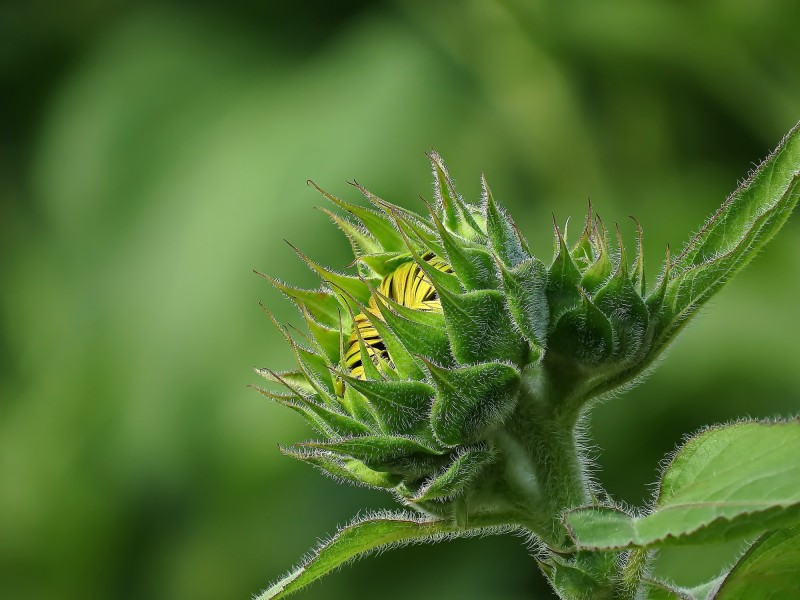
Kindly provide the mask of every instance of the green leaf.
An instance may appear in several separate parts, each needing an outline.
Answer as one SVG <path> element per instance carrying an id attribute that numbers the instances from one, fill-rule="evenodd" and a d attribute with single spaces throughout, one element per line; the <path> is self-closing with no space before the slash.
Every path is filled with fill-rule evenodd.
<path id="1" fill-rule="evenodd" d="M 478 439 L 488 430 L 499 425 L 512 413 L 517 401 L 517 392 L 520 381 L 519 372 L 511 366 L 501 363 L 487 363 L 455 369 L 445 369 L 426 362 L 437 392 L 431 411 L 431 422 L 432 428 L 438 439 L 445 444 L 453 446 L 469 443 Z"/>
<path id="2" fill-rule="evenodd" d="M 717 591 L 711 598 L 715 600 L 765 600 L 800 597 L 800 527 L 796 526 L 766 533 L 757 540 L 737 562 L 723 580 Z"/>
<path id="3" fill-rule="evenodd" d="M 800 522 L 800 420 L 777 423 L 743 423 L 707 430 L 694 437 L 678 451 L 663 475 L 656 503 L 649 515 L 634 517 L 611 507 L 591 507 L 575 509 L 566 515 L 566 523 L 578 548 L 617 549 L 632 547 L 652 547 L 685 543 L 699 543 L 733 539 Z"/>
<path id="4" fill-rule="evenodd" d="M 384 515 L 355 521 L 341 529 L 329 540 L 323 543 L 296 569 L 261 593 L 256 600 L 271 600 L 283 598 L 299 590 L 334 570 L 351 561 L 381 549 L 396 547 L 415 542 L 435 542 L 461 533 L 450 521 L 424 521 L 414 516 L 401 513 Z"/>
<path id="5" fill-rule="evenodd" d="M 666 299 L 658 317 L 659 325 L 655 348 L 663 346 L 688 320 L 710 298 L 737 272 L 746 265 L 777 232 L 786 221 L 800 196 L 800 122 L 787 135 L 776 149 L 723 204 L 673 262 L 671 279 L 668 283 Z"/>

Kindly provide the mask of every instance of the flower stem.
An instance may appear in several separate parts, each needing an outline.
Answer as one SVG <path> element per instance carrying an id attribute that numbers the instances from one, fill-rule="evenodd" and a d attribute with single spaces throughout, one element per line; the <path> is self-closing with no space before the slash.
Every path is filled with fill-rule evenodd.
<path id="1" fill-rule="evenodd" d="M 548 524 L 547 530 L 535 532 L 549 544 L 564 548 L 569 544 L 561 517 L 565 510 L 586 504 L 589 500 L 588 485 L 584 474 L 575 431 L 578 414 L 560 411 L 560 404 L 545 387 L 534 381 L 524 388 L 517 409 L 505 429 L 505 436 L 499 442 L 507 457 L 507 476 L 510 485 L 522 500 L 527 510 L 540 520 L 543 516 Z"/>

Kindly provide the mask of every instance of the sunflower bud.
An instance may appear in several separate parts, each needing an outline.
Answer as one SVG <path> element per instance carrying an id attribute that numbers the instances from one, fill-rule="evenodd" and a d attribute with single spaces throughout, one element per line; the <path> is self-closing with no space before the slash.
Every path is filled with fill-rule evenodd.
<path id="1" fill-rule="evenodd" d="M 541 431 L 541 420 L 552 419 L 573 423 L 587 400 L 635 377 L 653 353 L 651 315 L 663 297 L 663 284 L 645 299 L 641 236 L 632 266 L 620 240 L 613 250 L 605 226 L 590 208 L 582 234 L 572 248 L 555 225 L 555 256 L 549 268 L 533 254 L 508 213 L 495 201 L 484 178 L 480 205 L 469 204 L 458 194 L 439 155 L 431 153 L 436 204 L 425 217 L 386 202 L 357 186 L 375 208 L 356 206 L 318 190 L 347 215 L 326 211 L 351 242 L 356 259 L 354 274 L 337 273 L 297 253 L 323 279 L 320 290 L 302 290 L 270 278 L 271 282 L 297 305 L 309 329 L 300 341 L 276 322 L 295 355 L 299 368 L 279 374 L 264 368 L 257 372 L 286 391 L 259 391 L 299 412 L 319 434 L 321 439 L 282 449 L 286 454 L 312 464 L 337 479 L 391 490 L 407 504 L 436 515 L 459 515 L 465 498 L 470 498 L 470 511 L 505 510 L 508 482 L 515 447 L 527 444 L 525 430 Z M 538 485 L 516 479 L 517 489 Z M 535 502 L 536 491 L 529 493 L 528 503 Z"/>

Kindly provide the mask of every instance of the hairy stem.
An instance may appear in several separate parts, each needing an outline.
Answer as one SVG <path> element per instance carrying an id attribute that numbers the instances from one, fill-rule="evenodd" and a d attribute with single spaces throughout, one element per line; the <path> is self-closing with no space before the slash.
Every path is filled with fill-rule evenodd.
<path id="1" fill-rule="evenodd" d="M 552 389 L 548 388 L 539 377 L 532 377 L 526 382 L 516 411 L 506 428 L 502 437 L 498 438 L 498 444 L 506 456 L 507 469 L 506 474 L 509 486 L 535 520 L 547 523 L 546 531 L 534 531 L 548 543 L 558 548 L 563 548 L 569 545 L 561 518 L 562 513 L 567 509 L 586 504 L 589 499 L 588 487 L 583 471 L 575 430 L 578 414 L 561 411 Z"/>
<path id="2" fill-rule="evenodd" d="M 651 552 L 645 549 L 633 549 L 628 554 L 621 570 L 618 584 L 616 597 L 625 600 L 633 600 L 636 596 L 640 584 L 648 569 L 651 556 Z"/>

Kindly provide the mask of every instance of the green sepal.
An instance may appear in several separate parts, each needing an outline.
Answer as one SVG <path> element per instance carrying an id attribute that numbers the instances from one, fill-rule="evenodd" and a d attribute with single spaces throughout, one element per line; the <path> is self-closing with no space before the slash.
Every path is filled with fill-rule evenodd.
<path id="1" fill-rule="evenodd" d="M 332 327 L 337 327 L 339 320 L 340 303 L 334 295 L 326 291 L 314 290 L 307 290 L 290 286 L 261 272 L 253 271 L 264 278 L 285 295 L 294 303 L 299 306 L 304 306 L 319 322 Z"/>
<path id="2" fill-rule="evenodd" d="M 445 228 L 435 211 L 431 211 L 431 216 L 436 226 L 446 254 L 448 261 L 464 287 L 468 291 L 483 289 L 497 289 L 498 283 L 491 255 L 484 250 L 468 246 L 463 241 L 459 240 Z"/>
<path id="3" fill-rule="evenodd" d="M 390 435 L 365 435 L 327 442 L 309 442 L 301 444 L 301 446 L 321 449 L 348 456 L 361 461 L 368 467 L 374 470 L 403 474 L 415 477 L 423 475 L 438 467 L 441 462 L 444 451 L 437 449 L 423 439 L 410 436 Z"/>
<path id="4" fill-rule="evenodd" d="M 334 391 L 333 380 L 329 369 L 331 365 L 317 354 L 306 349 L 300 346 L 289 336 L 287 340 L 294 352 L 297 363 L 309 383 L 320 396 L 328 403 L 334 403 Z"/>
<path id="5" fill-rule="evenodd" d="M 344 410 L 360 422 L 364 423 L 370 430 L 376 433 L 381 431 L 380 420 L 374 407 L 360 394 L 352 388 L 345 385 L 343 394 L 337 397 L 338 402 Z"/>
<path id="6" fill-rule="evenodd" d="M 393 299 L 381 293 L 376 288 L 371 288 L 373 299 L 382 301 L 391 311 L 410 322 L 417 324 L 423 327 L 441 330 L 444 324 L 444 317 L 441 312 L 429 310 L 421 310 L 410 308 L 399 303 Z"/>
<path id="7" fill-rule="evenodd" d="M 313 186 L 329 200 L 344 210 L 348 212 L 360 220 L 363 225 L 381 246 L 384 251 L 391 252 L 398 252 L 403 250 L 403 243 L 401 238 L 391 222 L 379 213 L 369 209 L 348 203 L 326 192 L 316 185 L 313 181 L 309 180 L 309 183 Z"/>
<path id="8" fill-rule="evenodd" d="M 432 286 L 438 291 L 442 289 L 446 290 L 452 293 L 459 293 L 463 290 L 458 278 L 455 274 L 444 272 L 434 267 L 421 257 L 419 253 L 414 247 L 407 235 L 403 231 L 400 225 L 404 240 L 407 249 L 414 261 L 427 276 Z"/>
<path id="9" fill-rule="evenodd" d="M 289 244 L 299 257 L 327 283 L 337 288 L 346 292 L 350 297 L 361 302 L 367 302 L 369 298 L 369 291 L 360 278 L 335 272 L 320 265 L 312 260 L 295 247 Z"/>
<path id="10" fill-rule="evenodd" d="M 340 359 L 340 334 L 338 327 L 335 329 L 324 325 L 316 321 L 305 306 L 301 306 L 301 313 L 302 313 L 309 331 L 319 347 L 333 364 L 338 363 Z"/>
<path id="11" fill-rule="evenodd" d="M 414 348 L 416 354 L 425 356 L 437 361 L 448 363 L 452 362 L 452 358 L 449 341 L 446 332 L 442 327 L 438 328 L 411 321 L 397 314 L 387 305 L 382 296 L 378 295 L 374 299 L 383 319 L 390 330 L 406 349 Z M 380 334 L 382 329 L 374 322 L 378 319 L 372 319 L 368 313 L 369 320 Z M 394 358 L 390 349 L 389 354 Z"/>
<path id="12" fill-rule="evenodd" d="M 621 249 L 620 261 L 615 272 L 610 279 L 597 293 L 593 299 L 594 304 L 607 316 L 615 333 L 614 340 L 615 346 L 613 356 L 617 361 L 628 362 L 636 358 L 642 352 L 649 321 L 649 312 L 644 301 L 635 289 L 625 266 L 625 252 Z"/>
<path id="13" fill-rule="evenodd" d="M 587 294 L 579 289 L 579 294 L 582 298 L 582 305 L 563 314 L 558 320 L 553 331 L 549 337 L 549 350 L 587 366 L 596 366 L 606 361 L 612 355 L 614 348 L 614 332 L 610 321 L 598 308 L 592 301 Z"/>
<path id="14" fill-rule="evenodd" d="M 633 217 L 631 217 L 637 228 L 637 249 L 636 258 L 633 269 L 631 273 L 631 280 L 638 294 L 643 298 L 645 297 L 646 289 L 644 266 L 643 232 L 640 222 Z"/>
<path id="15" fill-rule="evenodd" d="M 426 421 L 431 401 L 435 394 L 435 390 L 427 384 L 417 381 L 408 381 L 398 380 L 394 381 L 364 380 L 358 379 L 342 374 L 341 376 L 347 384 L 365 397 L 372 405 L 384 425 L 386 433 L 401 434 L 412 434 L 417 432 Z"/>
<path id="16" fill-rule="evenodd" d="M 424 230 L 426 237 L 435 237 L 434 231 L 424 220 L 421 216 L 414 212 L 384 200 L 378 197 L 354 180 L 351 184 L 358 189 L 370 202 L 386 214 L 393 218 L 398 215 L 407 223 L 413 223 L 415 228 Z"/>
<path id="17" fill-rule="evenodd" d="M 431 151 L 428 155 L 431 161 L 434 177 L 434 194 L 438 205 L 442 208 L 443 220 L 448 229 L 470 240 L 485 240 L 485 235 L 472 215 L 468 207 L 456 190 L 448 171 L 440 155 L 435 151 Z"/>
<path id="18" fill-rule="evenodd" d="M 422 377 L 423 373 L 422 368 L 414 357 L 407 349 L 403 342 L 386 323 L 373 314 L 369 313 L 366 317 L 381 337 L 397 374 L 401 377 L 409 379 L 418 379 Z"/>
<path id="19" fill-rule="evenodd" d="M 344 436 L 358 436 L 370 433 L 369 428 L 356 420 L 310 398 L 294 394 L 288 395 L 277 394 L 256 386 L 251 386 L 264 396 L 292 409 L 299 413 L 317 430 L 331 437 Z"/>
<path id="20" fill-rule="evenodd" d="M 311 427 L 315 431 L 328 437 L 336 437 L 336 432 L 322 419 L 294 394 L 289 394 L 275 393 L 255 385 L 247 386 L 255 390 L 263 396 L 298 413 Z"/>
<path id="21" fill-rule="evenodd" d="M 392 273 L 403 262 L 409 259 L 408 253 L 391 252 L 391 253 L 366 254 L 358 257 L 357 262 L 364 264 L 377 276 L 381 278 L 385 277 Z"/>
<path id="22" fill-rule="evenodd" d="M 526 345 L 523 339 L 516 331 L 507 308 L 504 295 L 497 290 L 482 290 L 460 294 L 452 294 L 440 288 L 438 291 L 444 314 L 445 325 L 454 357 L 460 364 L 468 364 L 490 360 L 507 360 L 520 365 L 526 353 Z"/>
<path id="23" fill-rule="evenodd" d="M 483 445 L 462 450 L 449 465 L 425 481 L 411 500 L 415 502 L 450 499 L 461 494 L 481 473 L 483 469 L 497 459 L 497 453 Z"/>
<path id="24" fill-rule="evenodd" d="M 327 215 L 331 220 L 335 224 L 339 227 L 348 239 L 351 245 L 354 255 L 358 257 L 364 254 L 382 253 L 383 249 L 380 243 L 370 234 L 341 216 L 325 208 L 318 208 Z"/>
<path id="25" fill-rule="evenodd" d="M 527 247 L 527 243 L 523 241 L 522 237 L 513 221 L 506 211 L 496 204 L 486 179 L 482 176 L 481 181 L 485 202 L 484 206 L 486 221 L 486 227 L 490 246 L 494 254 L 499 257 L 504 264 L 510 267 L 515 267 L 531 257 Z"/>
<path id="26" fill-rule="evenodd" d="M 407 349 L 401 338 L 397 335 L 392 327 L 371 312 L 363 312 L 373 327 L 378 333 L 383 341 L 394 366 L 395 370 L 401 377 L 414 380 L 418 380 L 423 376 L 424 372 L 417 360 Z M 390 312 L 387 307 L 386 311 Z M 380 303 L 378 305 L 380 311 Z"/>
<path id="27" fill-rule="evenodd" d="M 421 226 L 417 219 L 408 219 L 397 213 L 392 213 L 393 215 L 395 224 L 404 236 L 418 240 L 419 245 L 439 256 L 445 256 L 445 250 L 436 234 L 428 228 Z"/>
<path id="28" fill-rule="evenodd" d="M 270 382 L 284 386 L 294 394 L 299 393 L 310 395 L 316 393 L 303 373 L 298 369 L 276 372 L 267 368 L 254 368 L 255 372 Z"/>
<path id="29" fill-rule="evenodd" d="M 604 229 L 601 234 L 602 222 L 598 219 L 594 226 L 594 235 L 589 239 L 593 242 L 594 254 L 593 252 L 594 260 L 582 276 L 580 285 L 587 293 L 591 293 L 599 287 L 607 280 L 613 269 L 613 265 L 611 261 Z"/>
<path id="30" fill-rule="evenodd" d="M 512 319 L 519 330 L 534 347 L 538 355 L 545 348 L 547 341 L 547 334 L 549 319 L 549 308 L 547 298 L 547 283 L 548 273 L 544 263 L 537 259 L 532 257 L 509 269 L 500 261 L 496 262 L 501 273 L 503 289 Z"/>
<path id="31" fill-rule="evenodd" d="M 554 220 L 554 228 L 556 248 L 556 255 L 548 271 L 547 296 L 551 318 L 550 327 L 555 326 L 558 317 L 568 310 L 578 305 L 581 300 L 581 296 L 577 289 L 581 279 L 581 272 L 575 264 L 570 254 L 565 241 L 558 226 Z"/>
<path id="32" fill-rule="evenodd" d="M 395 488 L 402 480 L 402 476 L 395 474 L 372 470 L 362 462 L 354 459 L 345 459 L 329 453 L 317 451 L 300 451 L 294 448 L 280 446 L 280 451 L 285 455 L 315 466 L 326 474 L 339 481 L 343 480 L 352 483 L 372 488 L 385 489 Z"/>
<path id="33" fill-rule="evenodd" d="M 588 210 L 585 225 L 581 235 L 570 251 L 570 254 L 576 264 L 580 267 L 587 268 L 594 262 L 596 257 L 593 239 L 593 233 L 595 225 L 593 219 L 593 209 L 591 199 L 588 199 Z"/>
<path id="34" fill-rule="evenodd" d="M 498 427 L 511 415 L 517 403 L 520 380 L 519 371 L 508 364 L 491 362 L 453 369 L 447 369 L 425 361 L 436 391 L 430 415 L 432 431 L 441 442 L 449 446 L 456 446 L 476 442 L 489 431 Z"/>
<path id="35" fill-rule="evenodd" d="M 327 404 L 336 404 L 333 396 L 334 386 L 329 371 L 329 363 L 321 356 L 298 345 L 285 327 L 280 324 L 274 316 L 264 305 L 259 304 L 272 323 L 292 349 L 299 367 L 311 387 Z"/>

